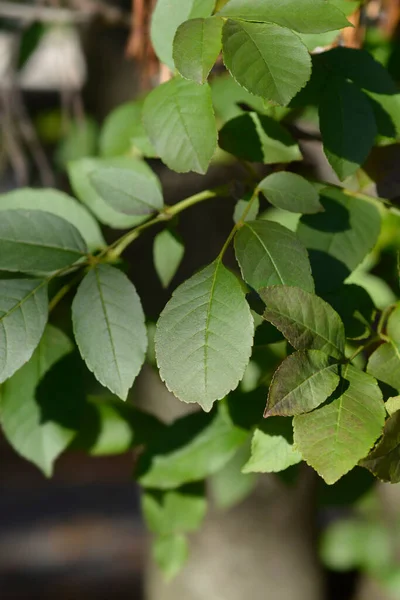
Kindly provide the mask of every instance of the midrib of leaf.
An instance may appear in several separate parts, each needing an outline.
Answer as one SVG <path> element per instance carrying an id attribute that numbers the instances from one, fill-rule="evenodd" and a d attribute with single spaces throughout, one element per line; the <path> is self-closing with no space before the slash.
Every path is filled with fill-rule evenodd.
<path id="1" fill-rule="evenodd" d="M 264 58 L 259 47 L 253 38 L 247 30 L 242 27 L 242 30 L 248 37 L 253 43 L 255 47 L 271 78 L 273 82 L 275 89 L 276 93 L 279 95 L 280 101 L 283 101 L 278 89 L 275 78 Z"/>
<path id="2" fill-rule="evenodd" d="M 115 347 L 112 335 L 111 326 L 108 316 L 105 300 L 103 294 L 101 285 L 101 281 L 99 277 L 98 271 L 96 267 L 94 267 L 94 271 L 96 279 L 96 282 L 98 287 L 100 300 L 103 311 L 107 329 L 107 332 L 109 337 L 113 355 L 113 357 L 120 384 L 122 384 L 122 380 L 117 359 Z"/>
<path id="3" fill-rule="evenodd" d="M 209 329 L 209 325 L 211 318 L 211 311 L 213 302 L 214 292 L 218 270 L 221 264 L 221 259 L 218 257 L 216 267 L 214 273 L 210 292 L 210 296 L 207 308 L 205 329 L 204 348 L 204 358 L 205 380 L 205 389 L 207 389 L 208 381 L 208 349 Z"/>
<path id="4" fill-rule="evenodd" d="M 245 223 L 244 226 L 249 228 L 264 249 L 275 269 L 283 285 L 284 281 L 282 276 L 273 258 L 268 249 L 265 245 L 263 241 L 255 230 L 247 223 Z"/>
<path id="5" fill-rule="evenodd" d="M 177 93 L 176 92 L 175 85 L 174 87 L 173 98 L 183 127 L 186 135 L 186 137 L 189 142 L 193 152 L 194 152 L 197 162 L 197 164 L 198 168 L 202 169 L 203 168 L 200 162 L 199 156 L 197 151 L 191 140 L 188 129 L 179 104 L 178 97 Z"/>
<path id="6" fill-rule="evenodd" d="M 43 280 L 37 287 L 32 290 L 23 298 L 7 312 L 4 315 L 0 316 L 0 324 L 7 317 L 11 315 L 14 311 L 22 307 L 22 306 L 30 297 L 35 295 L 39 289 L 40 289 L 50 281 L 50 278 Z"/>

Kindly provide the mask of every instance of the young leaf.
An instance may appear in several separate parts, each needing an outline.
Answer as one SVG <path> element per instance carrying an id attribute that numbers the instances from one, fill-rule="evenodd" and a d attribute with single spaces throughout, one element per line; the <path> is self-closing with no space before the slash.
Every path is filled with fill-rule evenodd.
<path id="1" fill-rule="evenodd" d="M 175 578 L 181 570 L 188 558 L 189 554 L 188 542 L 185 536 L 181 534 L 171 534 L 173 535 L 161 536 L 155 539 L 152 544 L 152 552 L 154 560 L 162 572 L 166 581 L 168 582 Z"/>
<path id="2" fill-rule="evenodd" d="M 319 350 L 340 360 L 344 356 L 345 336 L 343 323 L 334 309 L 320 298 L 297 287 L 281 286 L 273 286 L 263 290 L 259 293 L 267 306 L 263 317 L 280 330 L 288 340 L 292 346 L 298 350 L 305 350 L 310 349 Z"/>
<path id="3" fill-rule="evenodd" d="M 373 352 L 369 359 L 367 367 L 367 372 L 377 379 L 393 387 L 395 390 L 400 391 L 400 347 L 393 342 L 389 342 L 381 345 Z"/>
<path id="4" fill-rule="evenodd" d="M 281 0 L 242 0 L 230 0 L 220 12 L 221 16 L 253 21 L 273 23 L 304 33 L 318 33 L 341 29 L 350 25 L 343 13 L 335 6 L 323 0 Z"/>
<path id="5" fill-rule="evenodd" d="M 102 223 L 117 229 L 124 229 L 132 227 L 142 222 L 144 218 L 143 216 L 130 216 L 119 213 L 109 206 L 97 192 L 93 185 L 91 178 L 92 173 L 99 170 L 110 167 L 129 169 L 139 174 L 146 174 L 150 177 L 154 175 L 151 169 L 144 162 L 134 158 L 126 156 L 105 159 L 87 158 L 71 162 L 68 166 L 68 172 L 71 185 L 76 195 L 91 211 L 98 219 Z"/>
<path id="6" fill-rule="evenodd" d="M 215 401 L 221 399 L 230 391 L 236 388 L 244 373 L 250 357 L 254 331 L 253 319 L 242 288 L 237 278 L 226 269 L 218 259 L 177 288 L 162 313 L 158 322 L 155 341 L 157 360 L 161 377 L 169 389 L 181 400 L 188 403 L 198 403 L 206 411 L 210 411 Z"/>
<path id="7" fill-rule="evenodd" d="M 298 286 L 310 292 L 314 292 L 314 284 L 307 252 L 294 233 L 274 222 L 261 220 L 259 221 L 246 222 L 235 236 L 235 252 L 244 280 L 257 291 L 269 286 L 280 284 Z"/>
<path id="8" fill-rule="evenodd" d="M 153 249 L 154 266 L 161 282 L 164 288 L 167 288 L 170 284 L 176 273 L 181 263 L 185 251 L 183 243 L 172 233 L 166 229 L 160 233 L 155 237 Z"/>
<path id="9" fill-rule="evenodd" d="M 340 77 L 332 76 L 328 81 L 322 94 L 319 110 L 320 127 L 326 156 L 337 175 L 342 181 L 357 171 L 363 164 L 367 158 L 373 146 L 377 130 L 373 109 L 365 94 L 352 83 Z"/>
<path id="10" fill-rule="evenodd" d="M 82 237 L 77 229 L 67 221 L 52 214 L 41 211 L 11 210 L 1 212 L 0 225 L 0 269 L 7 271 L 22 272 L 51 272 L 73 264 L 87 254 L 87 247 Z"/>
<path id="11" fill-rule="evenodd" d="M 42 336 L 47 321 L 48 311 L 47 284 L 43 281 L 31 279 L 6 279 L 0 281 L 0 321 L 1 325 L 0 342 L 0 384 L 9 378 L 30 359 Z"/>
<path id="12" fill-rule="evenodd" d="M 368 469 L 377 477 L 383 481 L 387 482 L 396 483 L 400 483 L 400 412 L 396 411 L 386 422 L 382 438 L 378 444 L 365 459 L 361 461 L 360 465 Z"/>
<path id="13" fill-rule="evenodd" d="M 319 196 L 318 192 L 312 184 L 302 177 L 296 174 L 288 172 L 279 172 L 269 175 L 257 186 L 273 206 L 296 213 L 311 214 L 323 212 L 324 208 L 319 201 Z"/>
<path id="14" fill-rule="evenodd" d="M 294 96 L 305 86 L 311 75 L 311 59 L 306 47 L 297 35 L 290 30 L 271 23 L 253 23 L 227 19 L 223 29 L 223 51 L 224 63 L 237 82 L 251 93 L 286 106 Z"/>
<path id="15" fill-rule="evenodd" d="M 104 202 L 110 206 L 119 213 L 135 216 L 147 215 L 162 210 L 163 206 L 163 196 L 160 183 L 156 175 L 148 172 L 147 167 L 143 172 L 113 167 L 109 167 L 92 172 L 91 176 L 91 180 L 95 189 Z"/>
<path id="16" fill-rule="evenodd" d="M 136 476 L 141 486 L 166 490 L 175 488 L 185 484 L 200 481 L 217 472 L 230 460 L 249 438 L 249 432 L 235 425 L 225 407 L 220 405 L 220 410 L 216 413 L 206 414 L 201 412 L 183 417 L 165 429 L 164 433 L 153 439 L 139 460 Z"/>
<path id="17" fill-rule="evenodd" d="M 0 195 L 0 211 L 15 209 L 34 210 L 44 211 L 60 217 L 69 222 L 78 230 L 88 246 L 89 250 L 95 250 L 102 248 L 106 245 L 98 223 L 88 210 L 73 198 L 64 193 L 57 190 L 49 189 L 40 189 L 24 188 Z"/>
<path id="18" fill-rule="evenodd" d="M 222 34 L 223 20 L 217 17 L 203 19 L 192 19 L 181 24 L 177 31 L 174 39 L 173 54 L 175 66 L 183 77 L 201 84 L 205 83 L 212 68 L 221 50 L 222 44 Z"/>
<path id="19" fill-rule="evenodd" d="M 59 330 L 49 325 L 46 329 L 41 342 L 29 362 L 2 386 L 1 397 L 1 425 L 6 438 L 16 451 L 41 469 L 45 475 L 51 476 L 54 462 L 61 452 L 67 447 L 74 435 L 73 431 L 54 421 L 43 420 L 41 408 L 35 396 L 36 388 L 43 375 L 58 361 L 72 350 L 72 345 L 69 339 Z"/>
<path id="20" fill-rule="evenodd" d="M 312 411 L 323 403 L 336 389 L 340 380 L 338 373 L 339 368 L 330 357 L 318 350 L 306 350 L 296 352 L 285 359 L 275 373 L 270 386 L 266 410 L 264 416 L 292 416 Z"/>
<path id="21" fill-rule="evenodd" d="M 158 0 L 152 16 L 151 27 L 151 40 L 158 58 L 172 69 L 174 69 L 173 50 L 173 41 L 178 27 L 185 21 L 189 19 L 210 17 L 215 5 L 215 0 Z"/>
<path id="22" fill-rule="evenodd" d="M 164 492 L 152 490 L 146 490 L 142 497 L 142 511 L 148 527 L 151 532 L 158 535 L 170 535 L 176 533 L 190 533 L 199 529 L 206 514 L 207 508 L 207 501 L 203 484 L 192 484 L 178 489 Z"/>
<path id="23" fill-rule="evenodd" d="M 119 106 L 109 114 L 104 123 L 100 137 L 100 155 L 105 158 L 117 157 L 128 154 L 135 151 L 140 152 L 143 156 L 151 158 L 157 157 L 155 151 L 145 131 L 142 121 L 142 116 L 143 100 L 137 100 L 137 101 L 126 103 Z"/>
<path id="24" fill-rule="evenodd" d="M 201 174 L 206 172 L 215 152 L 217 141 L 217 133 L 209 85 L 200 85 L 177 76 L 168 82 L 154 89 L 146 98 L 143 113 L 143 120 L 145 128 L 160 157 L 169 168 L 178 172 L 194 171 Z"/>
<path id="25" fill-rule="evenodd" d="M 219 147 L 239 158 L 253 162 L 262 162 L 266 164 L 286 163 L 301 160 L 302 156 L 298 145 L 289 133 L 281 124 L 266 116 L 255 113 L 246 113 L 227 122 L 220 131 L 219 138 Z"/>
<path id="26" fill-rule="evenodd" d="M 252 441 L 251 456 L 249 460 L 243 468 L 243 473 L 276 473 L 285 470 L 289 467 L 301 462 L 302 458 L 301 454 L 293 448 L 293 435 L 290 420 L 286 419 L 275 418 L 263 424 L 262 427 L 255 430 Z"/>
<path id="27" fill-rule="evenodd" d="M 126 399 L 129 391 L 144 361 L 147 344 L 147 338 L 143 312 L 140 300 L 133 285 L 123 273 L 107 265 L 100 265 L 91 269 L 80 285 L 72 306 L 72 314 L 75 337 L 81 354 L 87 365 L 101 383 L 122 399 Z"/>
<path id="28" fill-rule="evenodd" d="M 305 415 L 299 415 L 294 418 L 294 438 L 295 446 L 309 465 L 313 467 L 328 484 L 333 484 L 356 465 L 368 452 L 382 432 L 385 420 L 385 410 L 381 392 L 375 379 L 369 375 L 349 365 L 344 370 L 343 381 L 337 393 L 337 398 L 325 406 Z"/>
<path id="29" fill-rule="evenodd" d="M 317 290 L 329 291 L 337 289 L 353 270 L 360 264 L 376 243 L 380 234 L 381 218 L 378 210 L 373 204 L 361 199 L 347 195 L 338 188 L 330 187 L 320 191 L 320 200 L 325 212 L 319 214 L 301 217 L 297 232 L 299 238 L 309 251 L 313 274 L 316 282 Z"/>

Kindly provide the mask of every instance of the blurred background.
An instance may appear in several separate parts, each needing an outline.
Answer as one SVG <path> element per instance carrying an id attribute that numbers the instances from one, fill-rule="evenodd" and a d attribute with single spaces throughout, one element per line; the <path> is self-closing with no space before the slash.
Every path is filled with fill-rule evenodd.
<path id="1" fill-rule="evenodd" d="M 109 600 L 228 600 L 241 600 L 250 595 L 256 600 L 387 600 L 400 598 L 400 487 L 376 484 L 366 470 L 357 469 L 331 489 L 319 482 L 308 469 L 255 479 L 252 475 L 239 485 L 232 463 L 210 485 L 214 502 L 204 529 L 191 540 L 191 557 L 185 571 L 168 587 L 148 558 L 149 539 L 141 520 L 139 490 L 132 479 L 133 457 L 131 453 L 100 459 L 72 450 L 59 459 L 51 481 L 13 451 L 0 436 L 0 600 Z M 130 148 L 110 148 L 105 141 L 107 118 L 115 108 L 136 98 L 170 76 L 154 56 L 148 36 L 149 17 L 155 0 L 50 0 L 14 1 L 0 1 L 0 194 L 22 187 L 53 187 L 72 194 L 66 171 L 68 163 L 87 157 L 111 156 L 129 153 Z M 178 229 L 186 245 L 186 255 L 169 289 L 163 290 L 152 265 L 153 234 L 141 238 L 127 256 L 128 271 L 140 294 L 149 321 L 154 323 L 174 288 L 197 269 L 213 259 L 231 229 L 233 205 L 231 199 L 217 199 L 205 205 L 199 205 L 182 215 Z M 338 37 L 327 39 L 324 48 L 339 44 L 366 48 L 388 67 L 395 80 L 400 82 L 400 0 L 368 0 L 351 17 L 355 27 Z M 172 204 L 187 196 L 240 175 L 241 166 L 221 154 L 206 176 L 172 174 L 156 160 L 149 161 L 162 180 L 166 202 Z M 359 274 L 378 307 L 396 299 L 394 290 L 383 280 L 400 247 L 400 221 L 393 218 L 383 225 L 384 255 L 380 261 L 373 257 Z M 395 201 L 400 199 L 400 154 L 397 145 L 383 145 L 374 150 L 364 173 L 363 189 Z M 322 153 L 315 116 L 312 109 L 304 114 L 288 113 L 285 118 L 298 139 L 305 160 L 295 169 L 337 183 Z M 150 363 L 136 382 L 131 400 L 169 422 L 183 413 L 182 405 L 168 394 Z M 237 109 L 234 97 L 220 95 L 213 89 L 217 115 L 221 123 Z M 110 241 L 118 234 L 104 226 L 104 236 Z M 56 319 L 70 318 L 61 305 Z"/>

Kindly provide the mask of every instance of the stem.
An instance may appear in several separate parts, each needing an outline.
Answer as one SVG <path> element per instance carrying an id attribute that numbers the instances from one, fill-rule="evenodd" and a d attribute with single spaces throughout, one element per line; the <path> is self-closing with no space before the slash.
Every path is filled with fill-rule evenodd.
<path id="1" fill-rule="evenodd" d="M 256 187 L 250 200 L 249 201 L 247 206 L 238 222 L 235 225 L 231 231 L 218 256 L 218 260 L 221 261 L 237 231 L 245 224 L 245 220 L 251 209 L 254 202 L 259 194 L 260 190 Z"/>
<path id="2" fill-rule="evenodd" d="M 102 252 L 98 258 L 102 257 L 106 254 L 113 260 L 117 259 L 133 241 L 137 239 L 143 231 L 155 225 L 171 219 L 188 208 L 203 201 L 220 196 L 227 196 L 229 192 L 228 186 L 224 186 L 211 190 L 207 190 L 187 198 L 183 200 L 175 205 L 166 207 L 155 217 L 133 229 L 117 240 Z"/>
<path id="3" fill-rule="evenodd" d="M 356 351 L 346 360 L 347 364 L 351 363 L 359 354 L 367 349 L 376 343 L 381 340 L 380 336 L 376 336 L 371 339 L 365 344 L 358 347 Z"/>
<path id="4" fill-rule="evenodd" d="M 55 295 L 52 299 L 49 304 L 49 312 L 52 312 L 59 303 L 75 285 L 79 282 L 83 275 L 83 271 L 80 271 L 75 278 L 74 278 L 68 283 L 63 286 Z"/>

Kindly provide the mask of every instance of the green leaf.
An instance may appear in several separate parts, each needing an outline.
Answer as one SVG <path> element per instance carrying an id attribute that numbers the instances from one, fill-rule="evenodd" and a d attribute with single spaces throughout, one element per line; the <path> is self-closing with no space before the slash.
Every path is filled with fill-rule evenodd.
<path id="1" fill-rule="evenodd" d="M 378 241 L 381 225 L 381 219 L 378 209 L 370 202 L 344 193 L 338 188 L 324 188 L 320 193 L 320 200 L 325 210 L 322 214 L 302 216 L 297 232 L 299 239 L 308 249 L 317 290 L 335 290 L 364 259 Z"/>
<path id="2" fill-rule="evenodd" d="M 342 181 L 357 171 L 365 162 L 373 146 L 377 130 L 373 109 L 364 93 L 357 88 L 353 83 L 339 77 L 331 76 L 328 80 L 323 91 L 319 108 L 320 126 L 326 157 L 339 178 Z"/>
<path id="3" fill-rule="evenodd" d="M 242 473 L 242 468 L 248 461 L 250 453 L 250 439 L 249 443 L 242 446 L 233 457 L 223 468 L 210 477 L 209 482 L 213 503 L 217 508 L 226 510 L 235 506 L 247 498 L 253 491 L 257 483 L 258 479 L 257 475 L 251 473 L 247 474 Z"/>
<path id="4" fill-rule="evenodd" d="M 288 172 L 279 172 L 269 175 L 257 186 L 273 206 L 296 213 L 311 214 L 321 212 L 324 210 L 319 201 L 319 196 L 318 192 L 312 184 L 302 177 L 296 174 Z"/>
<path id="5" fill-rule="evenodd" d="M 243 473 L 278 473 L 302 461 L 302 456 L 293 446 L 293 435 L 290 419 L 272 418 L 268 422 L 263 423 L 262 427 L 255 430 L 252 441 L 251 456 L 248 462 L 243 468 Z"/>
<path id="6" fill-rule="evenodd" d="M 292 416 L 312 411 L 323 403 L 336 389 L 340 380 L 338 373 L 339 368 L 330 357 L 318 350 L 306 350 L 294 353 L 286 358 L 275 373 L 269 391 L 267 406 L 264 416 Z"/>
<path id="7" fill-rule="evenodd" d="M 144 361 L 147 344 L 147 338 L 143 312 L 140 300 L 133 285 L 123 273 L 108 265 L 100 265 L 91 269 L 80 285 L 72 306 L 72 314 L 75 337 L 82 356 L 88 367 L 102 384 L 122 399 L 126 399 L 129 391 Z"/>
<path id="8" fill-rule="evenodd" d="M 366 468 L 382 481 L 396 483 L 400 483 L 400 412 L 396 411 L 386 422 L 382 438 L 378 444 L 365 459 L 361 461 L 360 465 Z"/>
<path id="9" fill-rule="evenodd" d="M 77 160 L 86 157 L 95 155 L 97 152 L 99 131 L 97 123 L 89 117 L 84 117 L 77 122 L 73 122 L 69 124 L 66 132 L 63 131 L 60 142 L 55 153 L 55 160 L 58 166 L 65 170 L 70 161 Z"/>
<path id="10" fill-rule="evenodd" d="M 305 86 L 311 75 L 311 59 L 306 47 L 297 35 L 290 30 L 271 23 L 253 23 L 227 19 L 223 29 L 223 54 L 225 65 L 238 83 L 251 93 L 286 106 L 294 96 Z"/>
<path id="11" fill-rule="evenodd" d="M 400 136 L 400 94 L 395 94 L 387 95 L 370 92 L 368 92 L 368 97 L 372 100 L 375 111 L 375 117 L 379 129 L 379 115 L 381 120 L 389 131 L 381 131 L 382 127 L 382 122 L 379 134 L 398 139 Z M 378 106 L 378 112 L 376 109 Z"/>
<path id="12" fill-rule="evenodd" d="M 397 345 L 400 346 L 400 304 L 397 304 L 394 310 L 391 312 L 386 325 L 387 334 L 392 341 Z"/>
<path id="13" fill-rule="evenodd" d="M 347 338 L 356 339 L 364 339 L 370 336 L 370 331 L 369 324 L 374 321 L 376 314 L 376 309 L 371 298 L 365 289 L 354 284 L 343 284 L 334 292 L 324 295 L 324 299 L 333 307 L 340 316 L 344 324 Z"/>
<path id="14" fill-rule="evenodd" d="M 144 125 L 149 136 L 163 162 L 171 169 L 180 172 L 194 171 L 201 174 L 206 172 L 215 152 L 217 141 L 217 133 L 209 85 L 201 85 L 176 77 L 168 82 L 155 88 L 147 97 L 144 105 L 143 116 Z"/>
<path id="15" fill-rule="evenodd" d="M 153 557 L 156 563 L 161 570 L 167 582 L 168 582 L 175 578 L 181 570 L 188 559 L 189 553 L 188 543 L 186 537 L 180 534 L 172 534 L 174 535 L 162 536 L 153 541 L 152 548 Z"/>
<path id="16" fill-rule="evenodd" d="M 294 233 L 274 222 L 261 220 L 244 223 L 235 237 L 235 252 L 244 280 L 257 291 L 269 286 L 280 284 L 298 286 L 310 292 L 314 292 L 314 284 L 307 252 Z"/>
<path id="17" fill-rule="evenodd" d="M 230 119 L 243 114 L 243 110 L 240 106 L 241 103 L 262 114 L 268 112 L 269 108 L 262 98 L 252 95 L 242 87 L 233 79 L 228 72 L 215 78 L 212 78 L 210 82 L 213 104 L 218 121 L 224 123 Z M 277 110 L 288 110 L 281 107 L 272 107 Z"/>
<path id="18" fill-rule="evenodd" d="M 361 459 L 365 457 L 381 433 L 385 422 L 385 410 L 381 392 L 375 379 L 369 375 L 349 365 L 344 370 L 342 383 L 336 394 L 336 399 L 326 405 L 308 414 L 296 416 L 294 420 L 294 438 L 295 446 L 309 465 L 313 467 L 328 484 L 333 484 L 356 465 Z"/>
<path id="19" fill-rule="evenodd" d="M 391 341 L 383 344 L 373 352 L 369 359 L 366 371 L 376 378 L 394 388 L 395 390 L 400 391 L 400 347 Z"/>
<path id="20" fill-rule="evenodd" d="M 78 230 L 88 246 L 89 250 L 96 250 L 105 246 L 106 244 L 97 221 L 94 218 L 82 205 L 73 198 L 64 193 L 57 190 L 47 189 L 40 189 L 24 188 L 0 195 L 0 211 L 15 209 L 34 210 L 44 211 L 57 216 L 71 223 Z"/>
<path id="21" fill-rule="evenodd" d="M 362 0 L 329 0 L 330 4 L 331 4 L 337 8 L 343 13 L 347 16 L 349 16 L 355 12 L 360 5 L 361 1 Z"/>
<path id="22" fill-rule="evenodd" d="M 217 17 L 203 19 L 192 19 L 181 24 L 177 31 L 174 39 L 173 54 L 175 66 L 181 75 L 187 79 L 194 81 L 200 84 L 205 83 L 212 68 L 217 59 L 222 47 L 222 29 L 224 21 Z"/>
<path id="23" fill-rule="evenodd" d="M 143 100 L 137 100 L 137 101 L 126 103 L 119 106 L 109 114 L 105 121 L 101 131 L 100 142 L 100 155 L 105 158 L 116 157 L 137 151 L 146 157 L 152 158 L 156 156 L 155 151 L 145 131 L 142 121 Z"/>
<path id="24" fill-rule="evenodd" d="M 52 475 L 54 461 L 70 442 L 74 435 L 73 431 L 56 422 L 49 420 L 43 420 L 42 410 L 35 396 L 36 388 L 39 382 L 46 372 L 58 361 L 72 350 L 72 345 L 69 339 L 60 331 L 52 326 L 48 326 L 38 347 L 29 362 L 1 387 L 1 423 L 3 431 L 8 441 L 18 453 L 36 465 L 48 476 Z"/>
<path id="25" fill-rule="evenodd" d="M 227 122 L 221 130 L 219 136 L 219 146 L 224 150 L 240 158 L 254 162 L 262 162 L 266 164 L 288 163 L 294 161 L 303 160 L 298 144 L 281 124 L 269 117 L 252 113 L 246 113 Z"/>
<path id="26" fill-rule="evenodd" d="M 145 490 L 142 499 L 142 509 L 145 520 L 148 527 L 151 532 L 158 535 L 169 535 L 179 533 L 190 533 L 196 531 L 201 525 L 207 510 L 207 501 L 203 484 L 193 484 L 178 489 L 164 492 L 153 490 Z"/>
<path id="27" fill-rule="evenodd" d="M 242 220 L 242 217 L 245 211 L 247 210 L 249 202 L 251 198 L 251 194 L 248 199 L 242 199 L 237 202 L 235 206 L 233 218 L 234 222 L 237 223 Z M 257 197 L 252 203 L 250 209 L 245 218 L 245 221 L 251 221 L 256 220 L 259 212 L 260 206 L 259 198 Z"/>
<path id="28" fill-rule="evenodd" d="M 0 339 L 0 384 L 9 378 L 30 359 L 42 336 L 48 317 L 48 309 L 47 286 L 43 281 L 31 279 L 6 279 L 0 281 L 0 322 L 1 326 Z"/>
<path id="29" fill-rule="evenodd" d="M 267 306 L 263 317 L 281 331 L 293 347 L 300 351 L 310 349 L 319 350 L 335 358 L 341 359 L 344 355 L 345 338 L 344 327 L 339 315 L 322 299 L 299 288 L 286 286 L 274 286 L 262 290 L 260 294 Z"/>
<path id="30" fill-rule="evenodd" d="M 246 430 L 234 425 L 225 407 L 221 407 L 218 413 L 197 413 L 183 417 L 165 429 L 164 433 L 153 440 L 139 460 L 137 468 L 137 476 L 140 486 L 161 489 L 172 489 L 188 483 L 200 481 L 217 472 L 231 459 L 248 438 L 250 434 Z"/>
<path id="31" fill-rule="evenodd" d="M 400 396 L 394 396 L 396 397 L 391 397 L 385 402 L 385 406 L 386 410 L 390 416 L 394 416 L 392 415 L 399 410 L 400 410 Z"/>
<path id="32" fill-rule="evenodd" d="M 151 178 L 152 170 L 142 161 L 127 156 L 104 159 L 86 158 L 73 162 L 68 165 L 68 172 L 71 185 L 78 198 L 85 204 L 101 223 L 108 225 L 116 229 L 126 229 L 137 225 L 143 221 L 144 217 L 132 216 L 124 215 L 116 211 L 105 202 L 95 189 L 91 180 L 92 173 L 99 170 L 110 167 L 115 167 L 125 169 L 130 169 L 134 172 L 142 175 L 147 173 Z"/>
<path id="33" fill-rule="evenodd" d="M 177 29 L 181 24 L 189 19 L 204 18 L 211 16 L 215 5 L 215 0 L 158 0 L 152 16 L 151 29 L 151 40 L 158 58 L 172 69 L 174 69 L 173 50 L 173 42 Z"/>
<path id="34" fill-rule="evenodd" d="M 159 278 L 164 288 L 168 287 L 173 279 L 179 267 L 184 256 L 185 251 L 183 243 L 170 231 L 166 229 L 156 236 L 154 242 L 153 251 L 154 265 Z"/>
<path id="35" fill-rule="evenodd" d="M 161 211 L 163 207 L 163 196 L 160 183 L 157 177 L 154 173 L 148 171 L 147 167 L 140 171 L 136 171 L 114 167 L 109 167 L 93 172 L 90 177 L 92 184 L 101 198 L 118 213 L 135 216 L 148 215 L 155 212 Z"/>
<path id="36" fill-rule="evenodd" d="M 78 230 L 69 222 L 52 214 L 42 211 L 20 210 L 2 211 L 0 222 L 0 269 L 7 271 L 20 272 L 52 272 L 72 264 L 84 257 L 87 252 L 87 247 Z"/>
<path id="37" fill-rule="evenodd" d="M 242 288 L 237 278 L 225 268 L 219 258 L 177 288 L 162 313 L 158 322 L 155 341 L 157 361 L 162 379 L 170 390 L 181 400 L 188 403 L 198 403 L 206 411 L 210 411 L 215 401 L 221 399 L 230 391 L 236 388 L 243 375 L 250 358 L 254 329 L 253 319 Z"/>
<path id="38" fill-rule="evenodd" d="M 241 19 L 248 21 L 271 22 L 293 30 L 305 33 L 318 33 L 341 29 L 350 25 L 343 13 L 335 6 L 323 0 L 278 0 L 238 0 L 230 0 L 220 12 L 221 16 Z"/>

